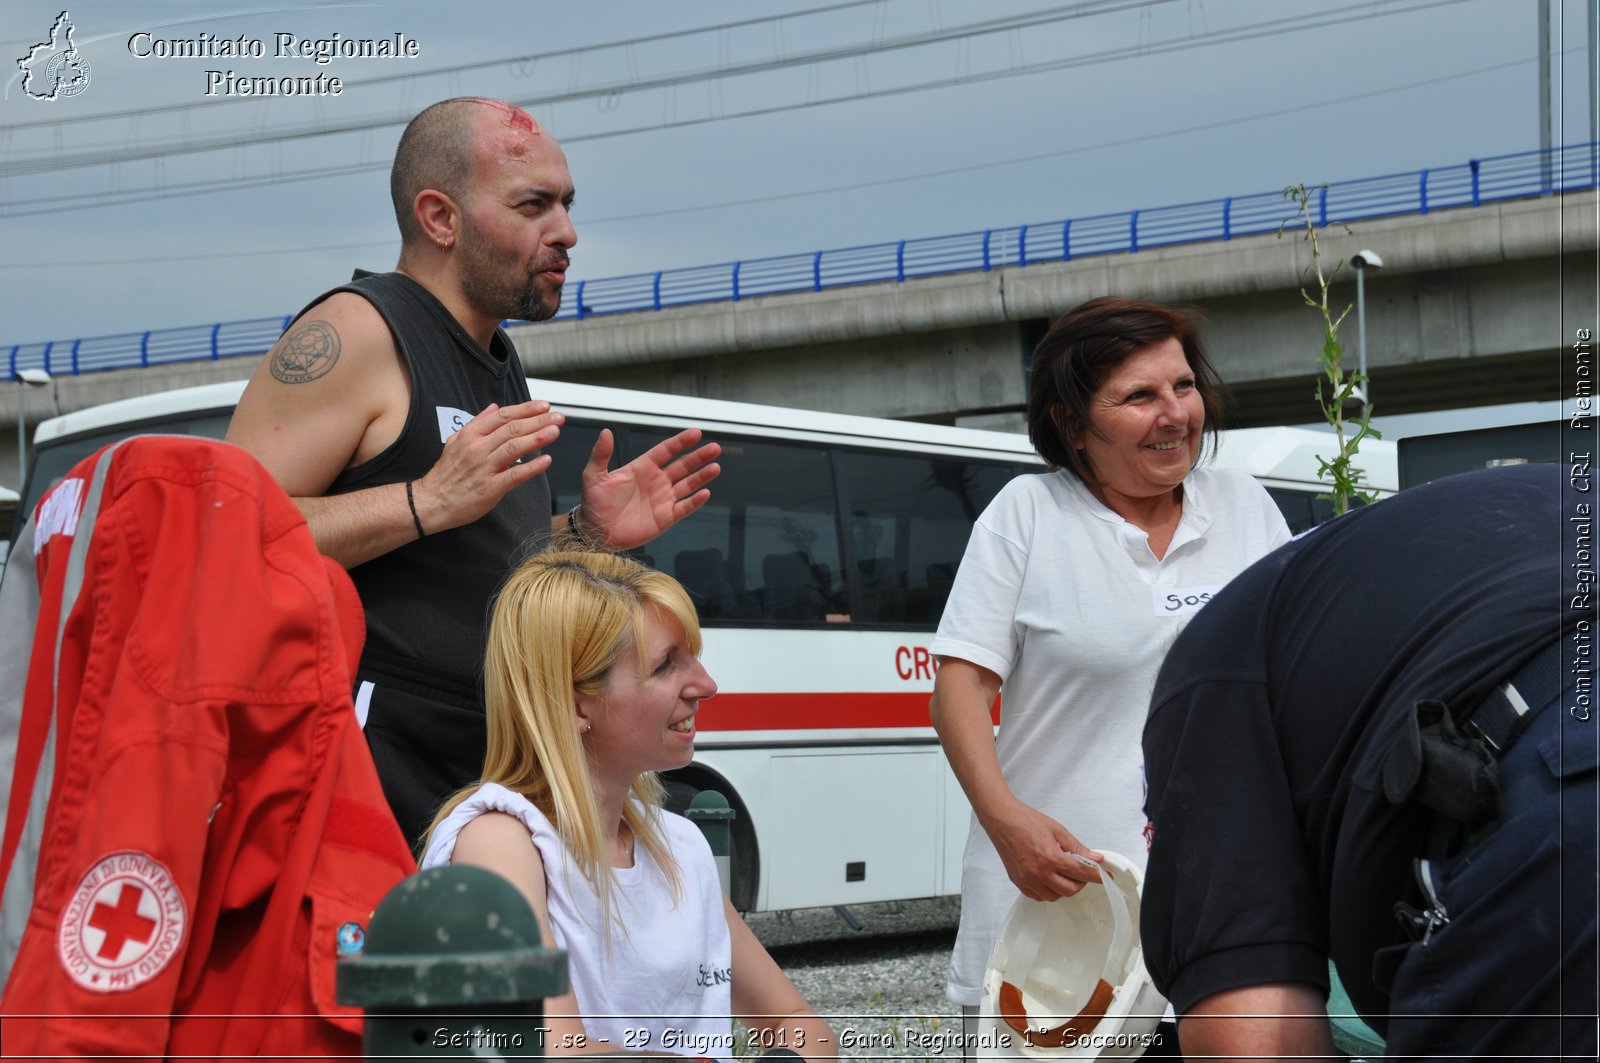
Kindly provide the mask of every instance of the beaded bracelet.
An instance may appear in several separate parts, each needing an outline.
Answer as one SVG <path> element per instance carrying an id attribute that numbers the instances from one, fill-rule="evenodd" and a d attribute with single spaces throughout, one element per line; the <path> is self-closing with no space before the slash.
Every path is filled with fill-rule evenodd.
<path id="1" fill-rule="evenodd" d="M 406 498 L 417 534 L 418 539 L 424 538 L 426 534 L 420 520 L 414 500 L 413 487 L 413 481 L 408 480 L 405 484 Z"/>

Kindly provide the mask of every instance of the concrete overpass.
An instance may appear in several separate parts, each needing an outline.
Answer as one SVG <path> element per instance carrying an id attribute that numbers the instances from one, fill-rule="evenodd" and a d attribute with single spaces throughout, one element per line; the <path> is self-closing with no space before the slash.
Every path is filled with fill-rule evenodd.
<path id="1" fill-rule="evenodd" d="M 923 278 L 518 326 L 510 330 L 530 374 L 585 382 L 851 413 L 998 427 L 1019 427 L 1025 357 L 1050 319 L 1088 298 L 1109 293 L 1197 304 L 1208 315 L 1210 352 L 1234 395 L 1233 422 L 1240 426 L 1306 422 L 1317 418 L 1312 396 L 1322 329 L 1317 314 L 1301 303 L 1298 288 L 1312 257 L 1297 233 L 1237 238 Z M 1600 332 L 1596 269 L 1600 202 L 1593 190 L 1365 221 L 1323 243 L 1327 264 L 1369 247 L 1383 255 L 1385 270 L 1367 276 L 1368 353 L 1376 408 L 1394 414 L 1558 397 L 1563 387 L 1564 356 L 1580 327 Z M 259 355 L 61 377 L 28 395 L 28 422 L 118 398 L 250 375 Z M 16 400 L 0 402 L 0 485 L 15 479 Z M 1341 306 L 1355 298 L 1349 269 L 1340 272 L 1332 298 Z M 1353 315 L 1341 332 L 1351 366 L 1355 361 L 1356 331 Z"/>
<path id="2" fill-rule="evenodd" d="M 1088 298 L 1109 293 L 1198 304 L 1209 317 L 1208 348 L 1235 398 L 1234 419 L 1241 427 L 1317 420 L 1312 394 L 1322 336 L 1320 319 L 1298 296 L 1302 274 L 1311 263 L 1309 244 L 1288 233 L 1206 242 L 1017 267 L 519 327 L 512 333 L 530 372 L 578 381 L 853 413 L 958 423 L 1013 423 L 1024 404 L 1023 368 L 1026 355 L 1051 319 Z M 1596 253 L 1600 203 L 1592 191 L 1362 222 L 1322 245 L 1328 266 L 1368 246 L 1382 255 L 1386 268 L 1367 277 L 1368 358 L 1376 407 L 1395 414 L 1558 397 L 1563 352 L 1580 326 L 1596 330 Z M 1347 268 L 1339 273 L 1332 297 L 1339 306 L 1355 300 L 1353 273 Z M 1351 367 L 1355 365 L 1356 323 L 1353 312 L 1341 331 Z"/>

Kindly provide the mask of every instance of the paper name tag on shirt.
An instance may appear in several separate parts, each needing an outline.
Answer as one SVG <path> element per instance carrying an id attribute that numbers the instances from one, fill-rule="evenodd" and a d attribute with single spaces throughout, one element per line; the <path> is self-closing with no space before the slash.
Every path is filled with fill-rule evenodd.
<path id="1" fill-rule="evenodd" d="M 446 442 L 472 419 L 472 415 L 464 410 L 443 406 L 436 406 L 436 413 L 438 420 L 441 442 Z"/>
<path id="2" fill-rule="evenodd" d="M 1211 585 L 1182 588 L 1162 587 L 1152 588 L 1153 611 L 1157 616 L 1190 617 L 1208 602 L 1221 589 L 1223 585 Z"/>
<path id="3" fill-rule="evenodd" d="M 468 412 L 460 409 L 443 406 L 437 406 L 436 411 L 439 427 L 441 443 L 446 443 L 453 435 L 464 427 L 474 416 Z M 521 464 L 529 454 L 515 459 L 515 464 Z"/>

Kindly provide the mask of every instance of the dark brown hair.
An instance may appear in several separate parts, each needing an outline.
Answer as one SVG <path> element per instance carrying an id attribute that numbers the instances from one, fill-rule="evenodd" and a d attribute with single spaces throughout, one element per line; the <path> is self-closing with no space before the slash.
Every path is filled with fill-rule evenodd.
<path id="1" fill-rule="evenodd" d="M 1111 296 L 1086 301 L 1054 322 L 1032 352 L 1027 417 L 1029 439 L 1038 453 L 1051 467 L 1069 470 L 1088 484 L 1096 479 L 1080 451 L 1071 445 L 1067 429 L 1074 423 L 1094 432 L 1089 402 L 1111 372 L 1131 355 L 1170 338 L 1179 340 L 1206 413 L 1203 452 L 1214 451 L 1222 408 L 1221 384 L 1204 351 L 1199 338 L 1200 314 L 1195 310 Z"/>

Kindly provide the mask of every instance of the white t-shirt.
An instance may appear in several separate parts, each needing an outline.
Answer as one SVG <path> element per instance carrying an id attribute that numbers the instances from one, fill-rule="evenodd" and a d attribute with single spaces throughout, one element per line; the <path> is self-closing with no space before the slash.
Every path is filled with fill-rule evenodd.
<path id="1" fill-rule="evenodd" d="M 619 1051 L 732 1059 L 734 1042 L 731 1021 L 731 941 L 714 857 L 700 830 L 681 816 L 663 813 L 660 817 L 666 842 L 678 861 L 682 898 L 675 904 L 666 876 L 642 846 L 636 849 L 634 867 L 613 869 L 617 881 L 609 942 L 601 927 L 598 894 L 573 862 L 550 821 L 520 794 L 488 782 L 454 809 L 433 835 L 420 866 L 425 868 L 449 864 L 461 828 L 482 813 L 496 810 L 521 819 L 544 861 L 550 921 L 556 945 L 568 952 L 569 976 L 589 1039 L 607 1039 Z M 627 932 L 617 927 L 618 915 Z"/>
<path id="2" fill-rule="evenodd" d="M 1102 504 L 1076 476 L 1064 471 L 1016 477 L 978 518 L 931 648 L 934 654 L 963 659 L 995 672 L 1003 681 L 997 751 L 1001 771 L 1019 799 L 1056 819 L 1089 848 L 1116 851 L 1143 868 L 1147 850 L 1141 735 L 1159 665 L 1181 629 L 1207 599 L 1243 569 L 1291 537 L 1270 495 L 1249 476 L 1237 470 L 1198 469 L 1185 478 L 1182 518 L 1164 558 L 1156 560 L 1145 533 Z M 966 1006 L 979 1004 L 989 951 L 1018 892 L 988 837 L 974 816 L 964 857 L 961 920 L 947 987 L 949 999 Z"/>

